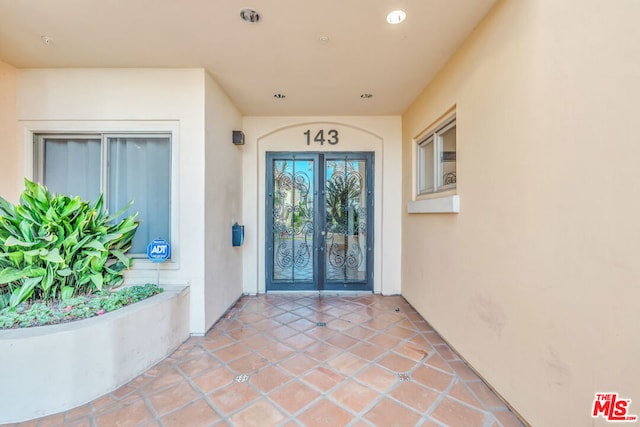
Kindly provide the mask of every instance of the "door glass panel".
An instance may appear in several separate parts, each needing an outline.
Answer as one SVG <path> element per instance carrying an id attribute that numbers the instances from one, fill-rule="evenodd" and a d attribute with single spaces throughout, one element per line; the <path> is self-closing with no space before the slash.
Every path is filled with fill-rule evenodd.
<path id="1" fill-rule="evenodd" d="M 367 221 L 366 160 L 340 160 L 330 160 L 326 161 L 325 178 L 325 261 L 324 259 L 326 279 L 330 281 L 361 281 L 366 280 L 367 258 Z"/>
<path id="2" fill-rule="evenodd" d="M 314 227 L 314 181 L 314 160 L 297 160 L 289 159 L 273 161 L 273 257 L 273 280 L 304 281 L 312 281 L 314 271 L 313 267 Z"/>

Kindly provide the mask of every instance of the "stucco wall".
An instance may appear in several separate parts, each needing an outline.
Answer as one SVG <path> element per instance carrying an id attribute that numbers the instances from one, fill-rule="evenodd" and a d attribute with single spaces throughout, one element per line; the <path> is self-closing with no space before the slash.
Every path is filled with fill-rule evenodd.
<path id="1" fill-rule="evenodd" d="M 401 117 L 365 117 L 341 116 L 337 117 L 244 117 L 243 128 L 246 135 L 246 144 L 243 148 L 243 208 L 247 237 L 243 253 L 244 273 L 243 277 L 244 291 L 250 293 L 265 292 L 265 207 L 266 151 L 369 151 L 375 153 L 374 238 L 374 291 L 385 294 L 400 294 L 400 258 L 401 174 Z M 338 129 L 340 137 L 337 145 L 306 144 L 304 133 L 306 129 L 324 129 Z"/>
<path id="2" fill-rule="evenodd" d="M 204 296 L 205 198 L 205 72 L 201 69 L 31 69 L 18 72 L 18 116 L 24 159 L 24 176 L 32 176 L 32 135 L 39 132 L 116 131 L 142 131 L 159 130 L 173 133 L 172 169 L 172 261 L 161 265 L 160 284 L 190 285 L 190 332 L 203 334 L 206 330 Z M 146 260 L 139 260 L 127 275 L 127 281 L 131 283 L 156 282 L 156 265 Z"/>
<path id="3" fill-rule="evenodd" d="M 20 146 L 18 139 L 16 110 L 17 92 L 17 70 L 9 65 L 0 61 L 0 170 L 2 174 L 0 181 L 0 196 L 16 204 L 22 188 L 22 159 Z"/>
<path id="4" fill-rule="evenodd" d="M 403 116 L 403 295 L 531 424 L 542 426 L 601 425 L 606 422 L 590 418 L 595 393 L 609 391 L 633 400 L 629 413 L 640 414 L 640 341 L 638 337 L 640 289 L 640 226 L 639 122 L 636 105 L 640 92 L 639 2 L 630 0 L 612 2 L 573 0 L 558 2 L 542 0 L 503 0 L 493 10 Z M 457 109 L 459 214 L 406 214 L 406 203 L 412 200 L 414 138 L 454 105 Z"/>
<path id="5" fill-rule="evenodd" d="M 241 130 L 242 120 L 240 113 L 219 86 L 210 76 L 206 74 L 205 122 L 205 243 L 205 297 L 201 304 L 205 305 L 206 325 L 208 329 L 242 294 L 242 247 L 231 247 L 231 225 L 235 222 L 242 223 L 242 148 L 232 145 L 232 130 Z"/>

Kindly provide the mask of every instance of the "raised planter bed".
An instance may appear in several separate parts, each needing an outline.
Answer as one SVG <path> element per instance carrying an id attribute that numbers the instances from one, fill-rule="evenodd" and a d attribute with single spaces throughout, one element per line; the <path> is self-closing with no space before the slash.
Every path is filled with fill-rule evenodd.
<path id="1" fill-rule="evenodd" d="M 189 288 L 172 289 L 145 300 L 104 315 L 70 323 L 22 329 L 0 331 L 0 424 L 19 422 L 64 411 L 86 403 L 116 389 L 134 378 L 173 352 L 189 335 Z"/>

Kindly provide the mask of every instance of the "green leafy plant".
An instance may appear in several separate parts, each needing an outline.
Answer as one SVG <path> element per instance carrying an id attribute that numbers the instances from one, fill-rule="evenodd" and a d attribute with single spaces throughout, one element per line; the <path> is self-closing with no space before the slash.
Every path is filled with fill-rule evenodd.
<path id="1" fill-rule="evenodd" d="M 153 283 L 148 285 L 126 287 L 115 291 L 104 289 L 89 296 L 77 296 L 64 301 L 44 303 L 40 302 L 30 304 L 26 302 L 14 307 L 7 307 L 0 310 L 0 329 L 22 328 L 62 323 L 101 315 L 145 299 L 164 291 Z"/>
<path id="2" fill-rule="evenodd" d="M 341 173 L 335 173 L 332 177 L 326 184 L 326 202 L 327 208 L 326 219 L 326 223 L 330 231 L 343 234 L 358 234 L 358 214 L 357 203 L 361 194 L 361 186 L 360 177 L 355 174 L 348 175 Z M 353 230 L 349 230 L 349 218 L 352 217 L 352 222 L 355 226 Z"/>
<path id="3" fill-rule="evenodd" d="M 13 308 L 27 300 L 67 300 L 73 296 L 86 294 L 119 285 L 123 280 L 122 270 L 131 267 L 133 259 L 124 255 L 129 249 L 138 225 L 135 214 L 116 221 L 131 206 L 131 202 L 115 215 L 109 216 L 104 208 L 102 195 L 93 203 L 70 197 L 51 193 L 44 186 L 25 179 L 25 190 L 21 195 L 19 204 L 15 206 L 0 197 L 0 308 L 7 305 Z"/>

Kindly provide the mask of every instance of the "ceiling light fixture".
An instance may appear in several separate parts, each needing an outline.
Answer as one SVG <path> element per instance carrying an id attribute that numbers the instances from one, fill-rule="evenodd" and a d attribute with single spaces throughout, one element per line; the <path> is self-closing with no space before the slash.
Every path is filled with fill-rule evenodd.
<path id="1" fill-rule="evenodd" d="M 49 36 L 43 35 L 41 38 L 44 44 L 49 45 L 52 43 L 52 39 Z"/>
<path id="2" fill-rule="evenodd" d="M 240 16 L 244 21 L 252 23 L 256 23 L 260 20 L 260 16 L 258 12 L 254 10 L 249 8 L 245 8 L 240 11 Z"/>
<path id="3" fill-rule="evenodd" d="M 324 44 L 330 43 L 329 42 L 330 40 L 328 36 L 327 35 L 323 35 L 319 37 L 319 41 Z"/>
<path id="4" fill-rule="evenodd" d="M 363 99 L 369 99 L 373 97 L 373 94 L 369 93 L 364 93 L 359 96 Z"/>
<path id="5" fill-rule="evenodd" d="M 273 95 L 274 97 L 274 98 L 278 99 L 282 99 L 286 98 L 286 95 L 282 93 L 277 93 Z"/>
<path id="6" fill-rule="evenodd" d="M 386 19 L 389 24 L 398 24 L 402 22 L 406 19 L 406 13 L 402 10 L 394 10 L 387 15 Z"/>

